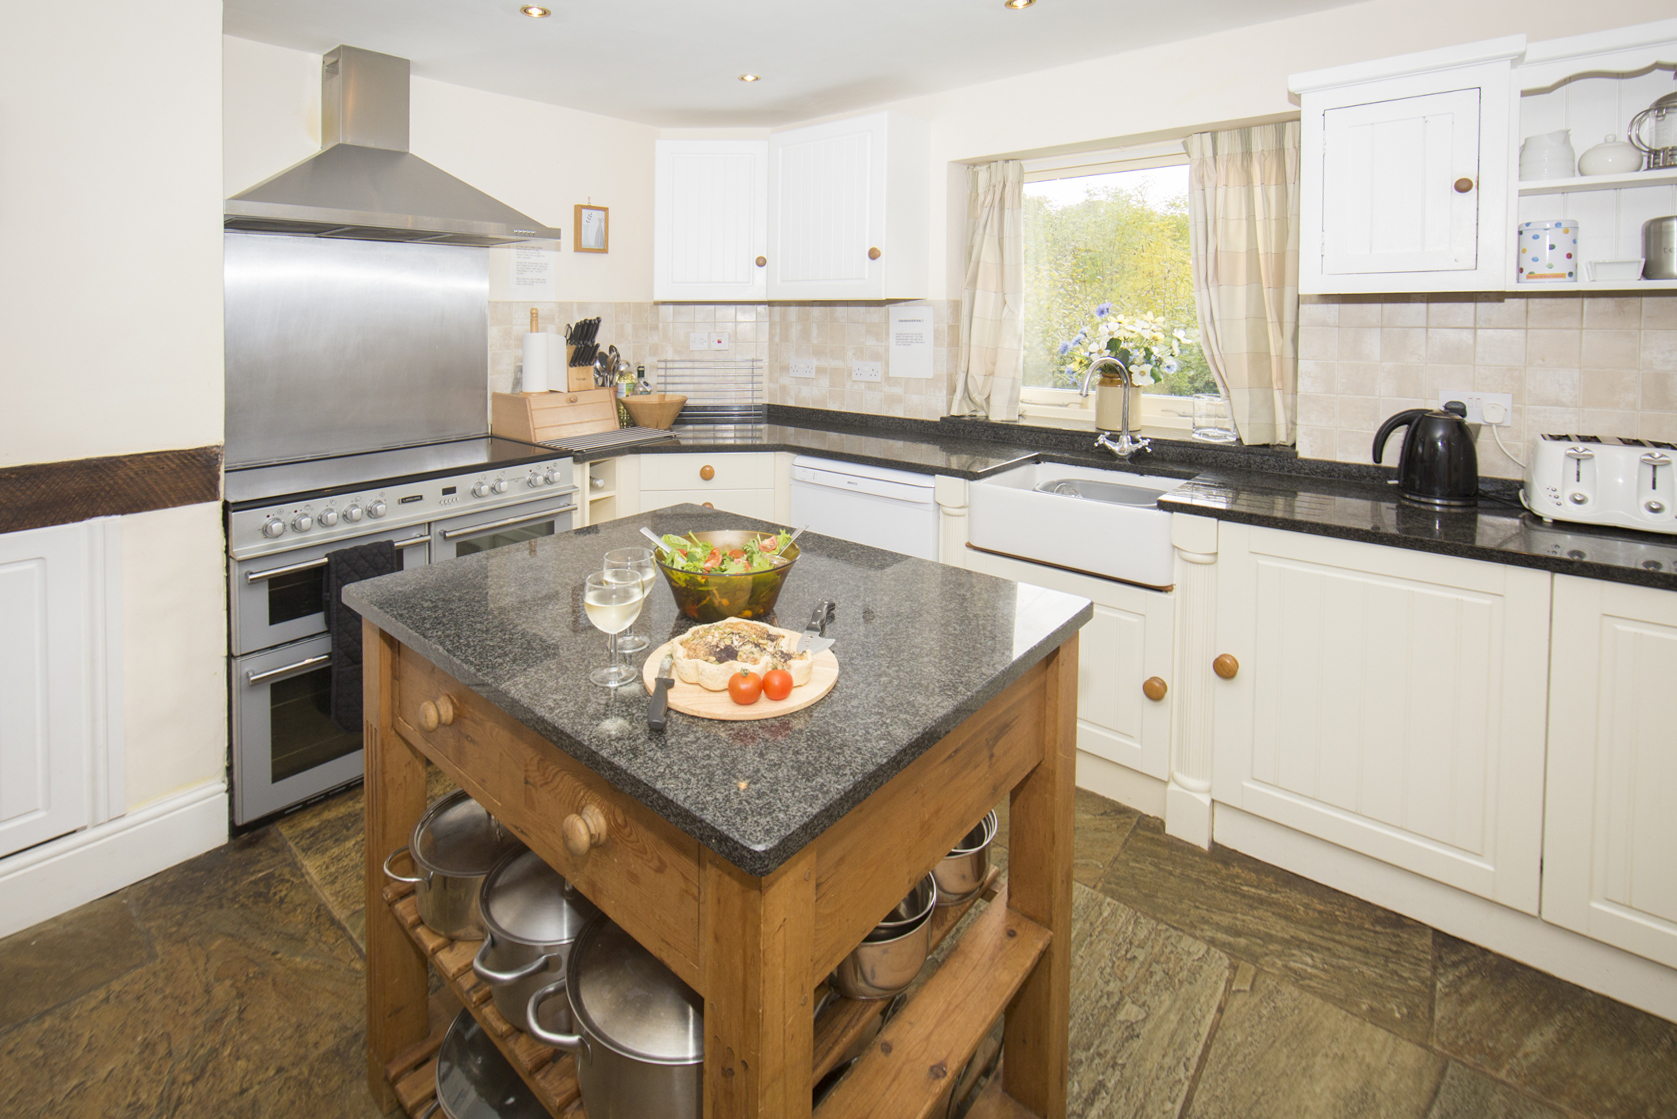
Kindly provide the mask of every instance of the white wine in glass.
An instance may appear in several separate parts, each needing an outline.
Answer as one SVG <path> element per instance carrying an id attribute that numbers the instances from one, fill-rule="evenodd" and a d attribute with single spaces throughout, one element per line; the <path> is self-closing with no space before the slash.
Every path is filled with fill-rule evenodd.
<path id="1" fill-rule="evenodd" d="M 635 572 L 641 577 L 644 595 L 652 594 L 652 585 L 657 577 L 657 569 L 652 550 L 644 547 L 629 547 L 609 551 L 604 558 L 604 568 L 608 571 L 627 570 Z M 621 651 L 633 652 L 646 649 L 651 643 L 642 626 L 637 625 L 618 638 L 618 646 Z"/>
<path id="2" fill-rule="evenodd" d="M 634 680 L 637 674 L 622 658 L 617 642 L 617 634 L 631 625 L 640 612 L 644 597 L 644 585 L 637 573 L 620 569 L 595 572 L 587 577 L 584 590 L 584 608 L 591 624 L 608 635 L 608 646 L 612 658 L 611 663 L 590 673 L 590 681 L 600 686 L 617 687 Z"/>

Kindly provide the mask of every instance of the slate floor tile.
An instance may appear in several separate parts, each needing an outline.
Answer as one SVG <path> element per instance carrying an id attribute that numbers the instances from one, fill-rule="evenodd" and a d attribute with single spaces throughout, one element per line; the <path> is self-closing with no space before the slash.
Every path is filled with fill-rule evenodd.
<path id="1" fill-rule="evenodd" d="M 0 1035 L 43 1012 L 87 994 L 153 958 L 150 943 L 121 895 L 108 895 L 0 941 Z"/>
<path id="2" fill-rule="evenodd" d="M 1144 816 L 1134 828 L 1099 883 L 1102 893 L 1205 941 L 1233 957 L 1286 976 L 1308 991 L 1413 1041 L 1425 1044 L 1430 1032 L 1433 992 L 1431 929 L 1415 921 L 1223 847 L 1209 852 L 1165 835 L 1161 820 Z"/>
<path id="3" fill-rule="evenodd" d="M 1523 1095 L 1516 1090 L 1455 1062 L 1451 1062 L 1433 1104 L 1426 1114 L 1426 1119 L 1569 1119 L 1565 1114 Z"/>
<path id="4" fill-rule="evenodd" d="M 1481 948 L 1438 933 L 1438 991 L 1434 1046 L 1464 1063 L 1567 1110 L 1608 1119 L 1677 1115 L 1677 1026 Z"/>

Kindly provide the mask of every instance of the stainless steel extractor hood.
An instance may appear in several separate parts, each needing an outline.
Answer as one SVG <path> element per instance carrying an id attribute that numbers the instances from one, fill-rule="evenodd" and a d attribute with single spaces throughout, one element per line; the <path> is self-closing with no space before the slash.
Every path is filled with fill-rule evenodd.
<path id="1" fill-rule="evenodd" d="M 403 241 L 486 246 L 533 240 L 558 240 L 562 231 L 541 224 L 409 152 L 409 60 L 342 45 L 324 56 L 322 82 L 322 151 L 225 201 L 225 226 L 230 230 L 384 241 Z"/>

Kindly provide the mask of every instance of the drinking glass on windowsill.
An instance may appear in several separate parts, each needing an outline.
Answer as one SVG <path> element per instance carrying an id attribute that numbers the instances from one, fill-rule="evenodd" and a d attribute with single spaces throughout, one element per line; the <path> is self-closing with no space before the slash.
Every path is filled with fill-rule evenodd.
<path id="1" fill-rule="evenodd" d="M 639 547 L 630 547 L 609 551 L 604 558 L 604 567 L 606 571 L 625 570 L 638 574 L 643 586 L 643 595 L 650 595 L 657 576 L 657 569 L 651 548 Z M 625 652 L 634 652 L 646 649 L 651 643 L 649 636 L 642 632 L 644 628 L 640 623 L 640 618 L 644 617 L 644 609 L 633 625 L 618 637 L 618 648 Z"/>
<path id="2" fill-rule="evenodd" d="M 638 674 L 627 662 L 618 645 L 618 634 L 632 624 L 640 612 L 645 594 L 644 585 L 637 573 L 624 569 L 597 571 L 587 576 L 584 593 L 584 608 L 590 622 L 608 635 L 611 663 L 590 673 L 590 681 L 599 686 L 616 687 L 634 680 Z"/>

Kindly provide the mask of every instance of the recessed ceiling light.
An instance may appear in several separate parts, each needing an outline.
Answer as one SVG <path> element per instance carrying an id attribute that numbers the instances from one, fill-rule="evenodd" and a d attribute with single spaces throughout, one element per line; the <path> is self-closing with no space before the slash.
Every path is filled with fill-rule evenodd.
<path id="1" fill-rule="evenodd" d="M 761 80 L 759 75 L 751 73 L 746 73 L 739 75 L 738 80 L 749 83 Z"/>
<path id="2" fill-rule="evenodd" d="M 1020 10 L 1028 7 L 1034 4 L 1035 0 L 1004 0 L 1004 6 L 1011 9 Z"/>
<path id="3" fill-rule="evenodd" d="M 552 12 L 548 8 L 533 4 L 529 4 L 520 8 L 520 11 L 527 16 L 533 18 L 544 18 L 549 16 Z"/>

